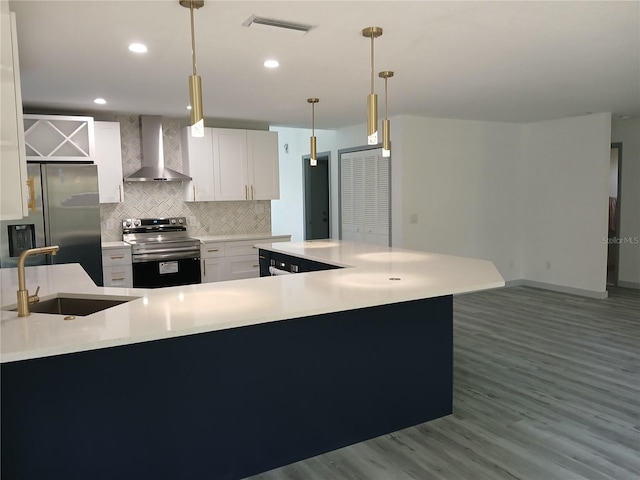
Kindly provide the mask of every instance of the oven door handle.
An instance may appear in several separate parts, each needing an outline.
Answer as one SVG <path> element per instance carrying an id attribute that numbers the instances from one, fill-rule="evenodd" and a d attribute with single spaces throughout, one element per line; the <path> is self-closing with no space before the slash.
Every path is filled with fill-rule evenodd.
<path id="1" fill-rule="evenodd" d="M 133 255 L 148 254 L 152 254 L 159 253 L 157 254 L 171 253 L 178 252 L 176 253 L 185 252 L 196 253 L 196 255 L 200 255 L 200 250 L 196 249 L 192 246 L 184 246 L 182 247 L 174 247 L 160 248 L 146 249 L 143 247 L 134 249 Z"/>
<path id="2" fill-rule="evenodd" d="M 139 263 L 155 261 L 159 261 L 168 260 L 166 261 L 188 258 L 200 259 L 200 252 L 192 250 L 190 251 L 181 253 L 173 251 L 170 253 L 158 253 L 138 254 L 132 255 L 132 263 Z"/>

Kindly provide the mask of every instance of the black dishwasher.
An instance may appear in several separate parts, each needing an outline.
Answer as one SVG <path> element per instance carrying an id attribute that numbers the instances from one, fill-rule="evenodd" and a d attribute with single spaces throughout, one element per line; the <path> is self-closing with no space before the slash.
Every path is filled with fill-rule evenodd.
<path id="1" fill-rule="evenodd" d="M 333 265 L 302 258 L 260 249 L 259 252 L 260 276 L 263 277 L 268 276 L 301 273 L 341 268 L 340 266 Z"/>

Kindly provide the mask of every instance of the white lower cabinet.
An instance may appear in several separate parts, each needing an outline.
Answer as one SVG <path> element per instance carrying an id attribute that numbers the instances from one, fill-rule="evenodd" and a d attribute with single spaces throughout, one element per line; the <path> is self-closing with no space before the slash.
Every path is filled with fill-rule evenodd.
<path id="1" fill-rule="evenodd" d="M 228 280 L 232 280 L 248 278 L 255 278 L 260 276 L 258 256 L 257 251 L 254 255 L 234 256 L 225 258 L 227 278 Z"/>
<path id="2" fill-rule="evenodd" d="M 216 282 L 225 280 L 224 275 L 224 258 L 202 258 L 202 264 L 201 279 L 202 283 Z"/>
<path id="3" fill-rule="evenodd" d="M 220 241 L 204 241 L 201 247 L 202 283 L 229 280 L 235 280 L 249 278 L 256 278 L 260 276 L 258 250 L 255 245 L 261 243 L 283 242 L 290 240 L 290 236 L 281 236 L 277 237 L 267 237 L 248 240 Z"/>
<path id="4" fill-rule="evenodd" d="M 132 265 L 131 248 L 127 247 L 107 248 L 103 247 L 102 253 L 103 275 L 103 282 L 105 287 L 116 287 L 131 288 L 133 284 Z"/>

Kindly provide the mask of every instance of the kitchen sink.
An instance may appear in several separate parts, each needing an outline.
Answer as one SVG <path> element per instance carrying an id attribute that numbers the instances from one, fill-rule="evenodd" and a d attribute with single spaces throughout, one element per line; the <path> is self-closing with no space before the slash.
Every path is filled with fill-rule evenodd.
<path id="1" fill-rule="evenodd" d="M 62 296 L 53 298 L 29 305 L 29 309 L 31 313 L 42 313 L 63 315 L 84 316 L 92 314 L 136 299 L 138 297 L 111 297 L 107 296 L 87 298 L 82 298 Z M 17 307 L 10 310 L 17 311 Z"/>

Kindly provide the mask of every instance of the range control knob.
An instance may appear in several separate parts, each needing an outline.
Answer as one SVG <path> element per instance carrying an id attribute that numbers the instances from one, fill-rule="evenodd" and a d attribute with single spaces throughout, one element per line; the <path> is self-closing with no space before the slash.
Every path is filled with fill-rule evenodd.
<path id="1" fill-rule="evenodd" d="M 141 226 L 141 222 L 140 219 L 134 219 L 133 222 L 133 226 L 135 227 L 139 227 Z"/>
<path id="2" fill-rule="evenodd" d="M 182 218 L 180 218 L 179 220 L 178 218 L 178 223 L 181 224 L 185 223 L 184 222 Z"/>
<path id="3" fill-rule="evenodd" d="M 176 224 L 176 220 L 175 218 L 171 218 L 170 220 L 170 224 Z"/>
<path id="4" fill-rule="evenodd" d="M 125 222 L 125 226 L 127 227 L 131 227 L 132 224 L 131 220 L 126 220 Z"/>

